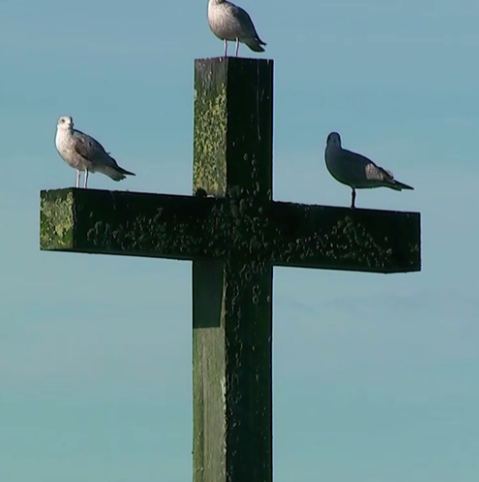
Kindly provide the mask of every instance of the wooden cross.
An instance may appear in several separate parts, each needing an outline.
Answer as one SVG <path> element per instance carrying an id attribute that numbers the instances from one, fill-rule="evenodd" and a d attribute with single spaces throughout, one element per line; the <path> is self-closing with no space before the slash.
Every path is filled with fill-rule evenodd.
<path id="1" fill-rule="evenodd" d="M 272 288 L 273 266 L 283 266 L 390 273 L 420 271 L 420 214 L 331 207 L 272 201 L 273 61 L 237 58 L 195 60 L 193 196 L 169 195 L 68 188 L 41 192 L 40 249 L 76 252 L 180 259 L 193 261 L 193 481 L 198 482 L 272 482 Z"/>

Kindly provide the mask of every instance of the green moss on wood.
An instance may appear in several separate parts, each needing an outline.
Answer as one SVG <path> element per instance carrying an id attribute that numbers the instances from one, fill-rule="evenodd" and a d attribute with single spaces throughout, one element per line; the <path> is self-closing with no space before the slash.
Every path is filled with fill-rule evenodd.
<path id="1" fill-rule="evenodd" d="M 73 245 L 73 234 L 74 220 L 73 213 L 74 199 L 73 190 L 60 190 L 42 191 L 40 202 L 40 248 L 43 250 L 51 250 L 72 249 Z"/>
<path id="2" fill-rule="evenodd" d="M 91 190 L 59 190 L 43 192 L 41 200 L 41 250 L 70 250 L 95 253 L 117 254 L 197 260 L 202 259 L 240 259 L 279 266 L 288 266 L 380 272 L 403 272 L 420 270 L 420 214 L 301 205 L 290 203 L 265 201 L 261 202 L 251 197 L 223 197 L 218 199 Z"/>
<path id="3" fill-rule="evenodd" d="M 226 83 L 218 86 L 217 92 L 198 92 L 198 86 L 195 90 L 194 119 L 194 152 L 193 175 L 194 189 L 203 188 L 209 193 L 224 193 L 226 188 L 226 161 L 225 157 L 226 145 L 227 117 Z"/>

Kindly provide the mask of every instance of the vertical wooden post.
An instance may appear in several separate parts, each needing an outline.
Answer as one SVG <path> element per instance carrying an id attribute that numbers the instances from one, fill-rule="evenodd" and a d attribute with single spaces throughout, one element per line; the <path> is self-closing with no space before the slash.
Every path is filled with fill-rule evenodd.
<path id="1" fill-rule="evenodd" d="M 260 261 L 246 261 L 233 255 L 225 261 L 194 261 L 193 269 L 193 482 L 272 482 L 272 387 L 271 370 L 272 326 L 272 267 Z M 252 195 L 265 199 L 272 198 L 272 145 L 273 65 L 271 61 L 230 58 L 220 58 L 195 61 L 194 191 L 201 188 L 211 195 L 230 197 L 233 209 L 238 211 L 237 223 L 241 224 L 241 211 L 244 206 L 255 207 L 247 201 Z"/>

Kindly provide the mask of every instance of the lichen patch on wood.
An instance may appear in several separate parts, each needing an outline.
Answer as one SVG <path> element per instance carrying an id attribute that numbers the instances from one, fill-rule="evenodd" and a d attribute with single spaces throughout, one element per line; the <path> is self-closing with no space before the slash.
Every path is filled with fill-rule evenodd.
<path id="1" fill-rule="evenodd" d="M 42 250 L 67 249 L 73 247 L 73 238 L 74 218 L 73 213 L 74 199 L 73 190 L 69 189 L 62 190 L 42 191 L 40 202 L 40 247 Z"/>
<path id="2" fill-rule="evenodd" d="M 197 64 L 197 69 L 195 81 L 194 110 L 194 148 L 193 177 L 194 191 L 200 188 L 208 193 L 223 194 L 226 188 L 226 161 L 225 157 L 227 128 L 227 110 L 226 81 L 217 83 L 213 86 L 204 84 L 209 75 L 204 75 L 204 70 L 210 68 L 210 64 Z M 198 89 L 202 90 L 201 95 L 198 95 Z"/>

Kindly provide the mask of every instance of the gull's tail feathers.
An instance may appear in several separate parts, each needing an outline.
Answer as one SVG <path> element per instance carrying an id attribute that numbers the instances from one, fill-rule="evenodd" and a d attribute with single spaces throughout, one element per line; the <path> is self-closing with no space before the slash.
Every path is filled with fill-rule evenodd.
<path id="1" fill-rule="evenodd" d="M 117 167 L 105 166 L 96 166 L 95 172 L 100 172 L 106 175 L 115 181 L 119 181 L 125 179 L 126 175 L 130 175 L 135 176 L 135 174 L 124 169 L 118 166 Z"/>
<path id="2" fill-rule="evenodd" d="M 259 37 L 254 37 L 256 38 L 249 38 L 244 40 L 244 42 L 252 51 L 257 52 L 263 52 L 265 51 L 262 45 L 266 46 L 267 44 L 262 41 Z"/>
<path id="3" fill-rule="evenodd" d="M 414 188 L 404 183 L 397 181 L 393 179 L 390 183 L 387 184 L 387 188 L 388 187 L 397 191 L 402 191 L 403 189 L 408 190 L 414 190 Z"/>
<path id="4" fill-rule="evenodd" d="M 127 175 L 135 176 L 136 174 L 131 172 L 124 169 L 117 165 L 116 170 L 122 174 Z"/>
<path id="5" fill-rule="evenodd" d="M 386 169 L 379 167 L 380 170 L 385 174 L 386 174 L 385 179 L 384 179 L 386 182 L 385 186 L 397 191 L 400 191 L 404 189 L 409 190 L 414 190 L 414 188 L 404 183 L 395 180 L 392 172 Z"/>

